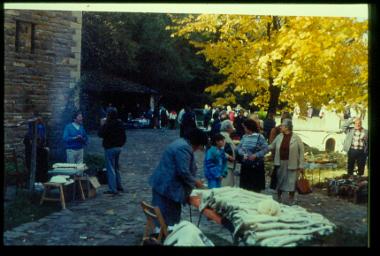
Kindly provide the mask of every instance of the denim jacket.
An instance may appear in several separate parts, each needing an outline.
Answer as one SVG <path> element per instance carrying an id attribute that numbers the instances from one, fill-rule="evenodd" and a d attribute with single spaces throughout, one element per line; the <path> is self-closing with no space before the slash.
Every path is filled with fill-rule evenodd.
<path id="1" fill-rule="evenodd" d="M 165 197 L 177 202 L 185 204 L 187 199 L 195 185 L 195 178 L 197 170 L 192 147 L 188 141 L 182 138 L 180 138 L 171 143 L 165 150 L 158 165 L 149 179 L 149 184 L 151 185 L 153 190 Z"/>

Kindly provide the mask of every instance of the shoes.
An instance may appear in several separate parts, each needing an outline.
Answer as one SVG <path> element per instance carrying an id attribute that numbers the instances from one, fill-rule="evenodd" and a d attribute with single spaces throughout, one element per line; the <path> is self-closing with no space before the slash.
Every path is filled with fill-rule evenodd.
<path id="1" fill-rule="evenodd" d="M 124 189 L 122 188 L 117 188 L 117 191 L 122 192 L 124 192 Z"/>
<path id="2" fill-rule="evenodd" d="M 119 193 L 120 192 L 107 191 L 102 192 L 105 194 L 112 195 L 118 195 Z"/>

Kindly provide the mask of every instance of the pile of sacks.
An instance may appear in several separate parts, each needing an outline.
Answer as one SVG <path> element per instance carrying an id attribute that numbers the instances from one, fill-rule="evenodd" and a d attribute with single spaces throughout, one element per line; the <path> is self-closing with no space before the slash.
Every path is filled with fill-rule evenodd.
<path id="1" fill-rule="evenodd" d="M 344 176 L 328 180 L 328 184 L 327 191 L 329 196 L 337 196 L 341 198 L 347 199 L 355 203 L 363 203 L 367 202 L 368 198 L 368 177 L 353 177 L 351 178 L 346 175 L 342 175 Z"/>
<path id="2" fill-rule="evenodd" d="M 273 200 L 272 196 L 248 191 L 240 188 L 225 187 L 208 190 L 193 190 L 192 196 L 201 196 L 201 201 L 200 210 L 209 207 L 213 209 L 219 214 L 231 222 L 234 227 L 233 238 L 239 240 L 248 245 L 275 247 L 296 246 L 298 242 L 312 239 L 314 234 L 327 235 L 333 232 L 335 225 L 321 215 L 316 213 L 310 213 L 300 206 L 288 206 L 277 202 Z"/>

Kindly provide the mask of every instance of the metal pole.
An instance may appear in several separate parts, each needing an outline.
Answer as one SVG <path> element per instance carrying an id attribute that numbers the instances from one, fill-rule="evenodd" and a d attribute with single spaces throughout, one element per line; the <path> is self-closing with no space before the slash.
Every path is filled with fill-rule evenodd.
<path id="1" fill-rule="evenodd" d="M 37 146 L 37 125 L 36 121 L 33 121 L 32 126 L 32 142 L 31 161 L 30 179 L 29 182 L 29 192 L 31 192 L 31 194 L 34 190 L 35 177 L 36 169 L 36 164 Z"/>

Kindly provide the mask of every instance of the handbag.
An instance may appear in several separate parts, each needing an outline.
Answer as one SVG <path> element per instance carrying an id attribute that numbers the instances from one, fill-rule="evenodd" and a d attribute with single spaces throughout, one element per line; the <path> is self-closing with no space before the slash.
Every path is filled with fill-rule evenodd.
<path id="1" fill-rule="evenodd" d="M 274 166 L 274 168 L 271 174 L 270 187 L 270 188 L 275 190 L 277 186 L 277 172 L 279 167 L 278 166 Z"/>
<path id="2" fill-rule="evenodd" d="M 299 194 L 307 194 L 312 192 L 312 190 L 309 182 L 303 173 L 302 172 L 300 176 L 296 183 L 296 188 Z"/>

